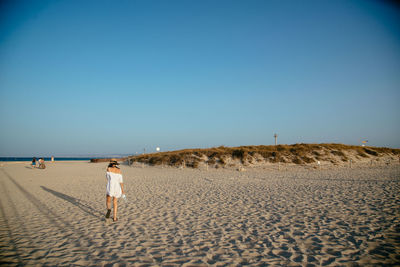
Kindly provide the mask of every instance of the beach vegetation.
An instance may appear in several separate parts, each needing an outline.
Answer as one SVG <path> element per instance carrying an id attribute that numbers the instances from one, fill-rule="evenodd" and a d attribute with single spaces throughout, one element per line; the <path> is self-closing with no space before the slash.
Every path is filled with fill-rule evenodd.
<path id="1" fill-rule="evenodd" d="M 364 151 L 368 154 L 372 155 L 373 156 L 378 156 L 379 155 L 378 152 L 375 151 L 371 149 L 365 148 L 364 147 Z"/>
<path id="2" fill-rule="evenodd" d="M 174 151 L 161 152 L 128 157 L 128 161 L 143 163 L 154 166 L 163 164 L 177 167 L 182 166 L 184 162 L 187 167 L 198 168 L 201 162 L 206 163 L 210 166 L 215 167 L 221 167 L 240 164 L 247 166 L 257 162 L 283 163 L 304 164 L 315 164 L 316 161 L 323 161 L 338 164 L 341 162 L 348 162 L 352 155 L 353 158 L 368 158 L 370 157 L 377 158 L 383 155 L 391 155 L 395 156 L 400 155 L 400 149 L 387 148 L 381 147 L 367 147 L 338 144 L 300 144 L 286 145 L 282 144 L 276 146 L 272 145 L 268 146 L 263 145 L 257 146 L 228 147 L 222 146 L 205 149 L 189 149 Z"/>
<path id="3" fill-rule="evenodd" d="M 298 164 L 302 164 L 303 162 L 299 157 L 295 157 L 293 160 L 293 163 Z"/>

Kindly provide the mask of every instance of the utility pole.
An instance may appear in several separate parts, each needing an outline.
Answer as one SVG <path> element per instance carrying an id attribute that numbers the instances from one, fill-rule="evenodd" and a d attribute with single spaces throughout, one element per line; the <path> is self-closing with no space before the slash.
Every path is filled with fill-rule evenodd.
<path id="1" fill-rule="evenodd" d="M 275 147 L 277 144 L 277 138 L 278 136 L 275 132 L 274 136 L 275 140 Z"/>

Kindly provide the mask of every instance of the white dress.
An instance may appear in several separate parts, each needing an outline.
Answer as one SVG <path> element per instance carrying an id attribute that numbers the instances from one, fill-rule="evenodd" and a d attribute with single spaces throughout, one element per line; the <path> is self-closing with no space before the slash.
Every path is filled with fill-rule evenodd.
<path id="1" fill-rule="evenodd" d="M 113 197 L 120 198 L 122 194 L 121 185 L 119 184 L 124 182 L 123 181 L 122 174 L 115 173 L 111 172 L 107 172 L 106 174 L 107 180 L 107 195 Z"/>

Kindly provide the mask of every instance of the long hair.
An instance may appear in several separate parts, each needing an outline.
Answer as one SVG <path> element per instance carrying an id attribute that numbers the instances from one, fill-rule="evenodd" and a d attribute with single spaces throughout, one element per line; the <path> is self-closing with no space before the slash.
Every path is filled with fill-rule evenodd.
<path id="1" fill-rule="evenodd" d="M 113 167 L 120 168 L 117 166 L 117 162 L 110 162 L 108 166 L 108 168 Z"/>

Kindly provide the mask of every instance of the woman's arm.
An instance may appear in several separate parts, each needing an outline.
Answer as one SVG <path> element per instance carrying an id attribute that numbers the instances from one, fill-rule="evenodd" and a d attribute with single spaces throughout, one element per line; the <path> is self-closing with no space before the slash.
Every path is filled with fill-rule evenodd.
<path id="1" fill-rule="evenodd" d="M 124 192 L 124 188 L 123 183 L 120 183 L 122 194 L 126 194 Z"/>

